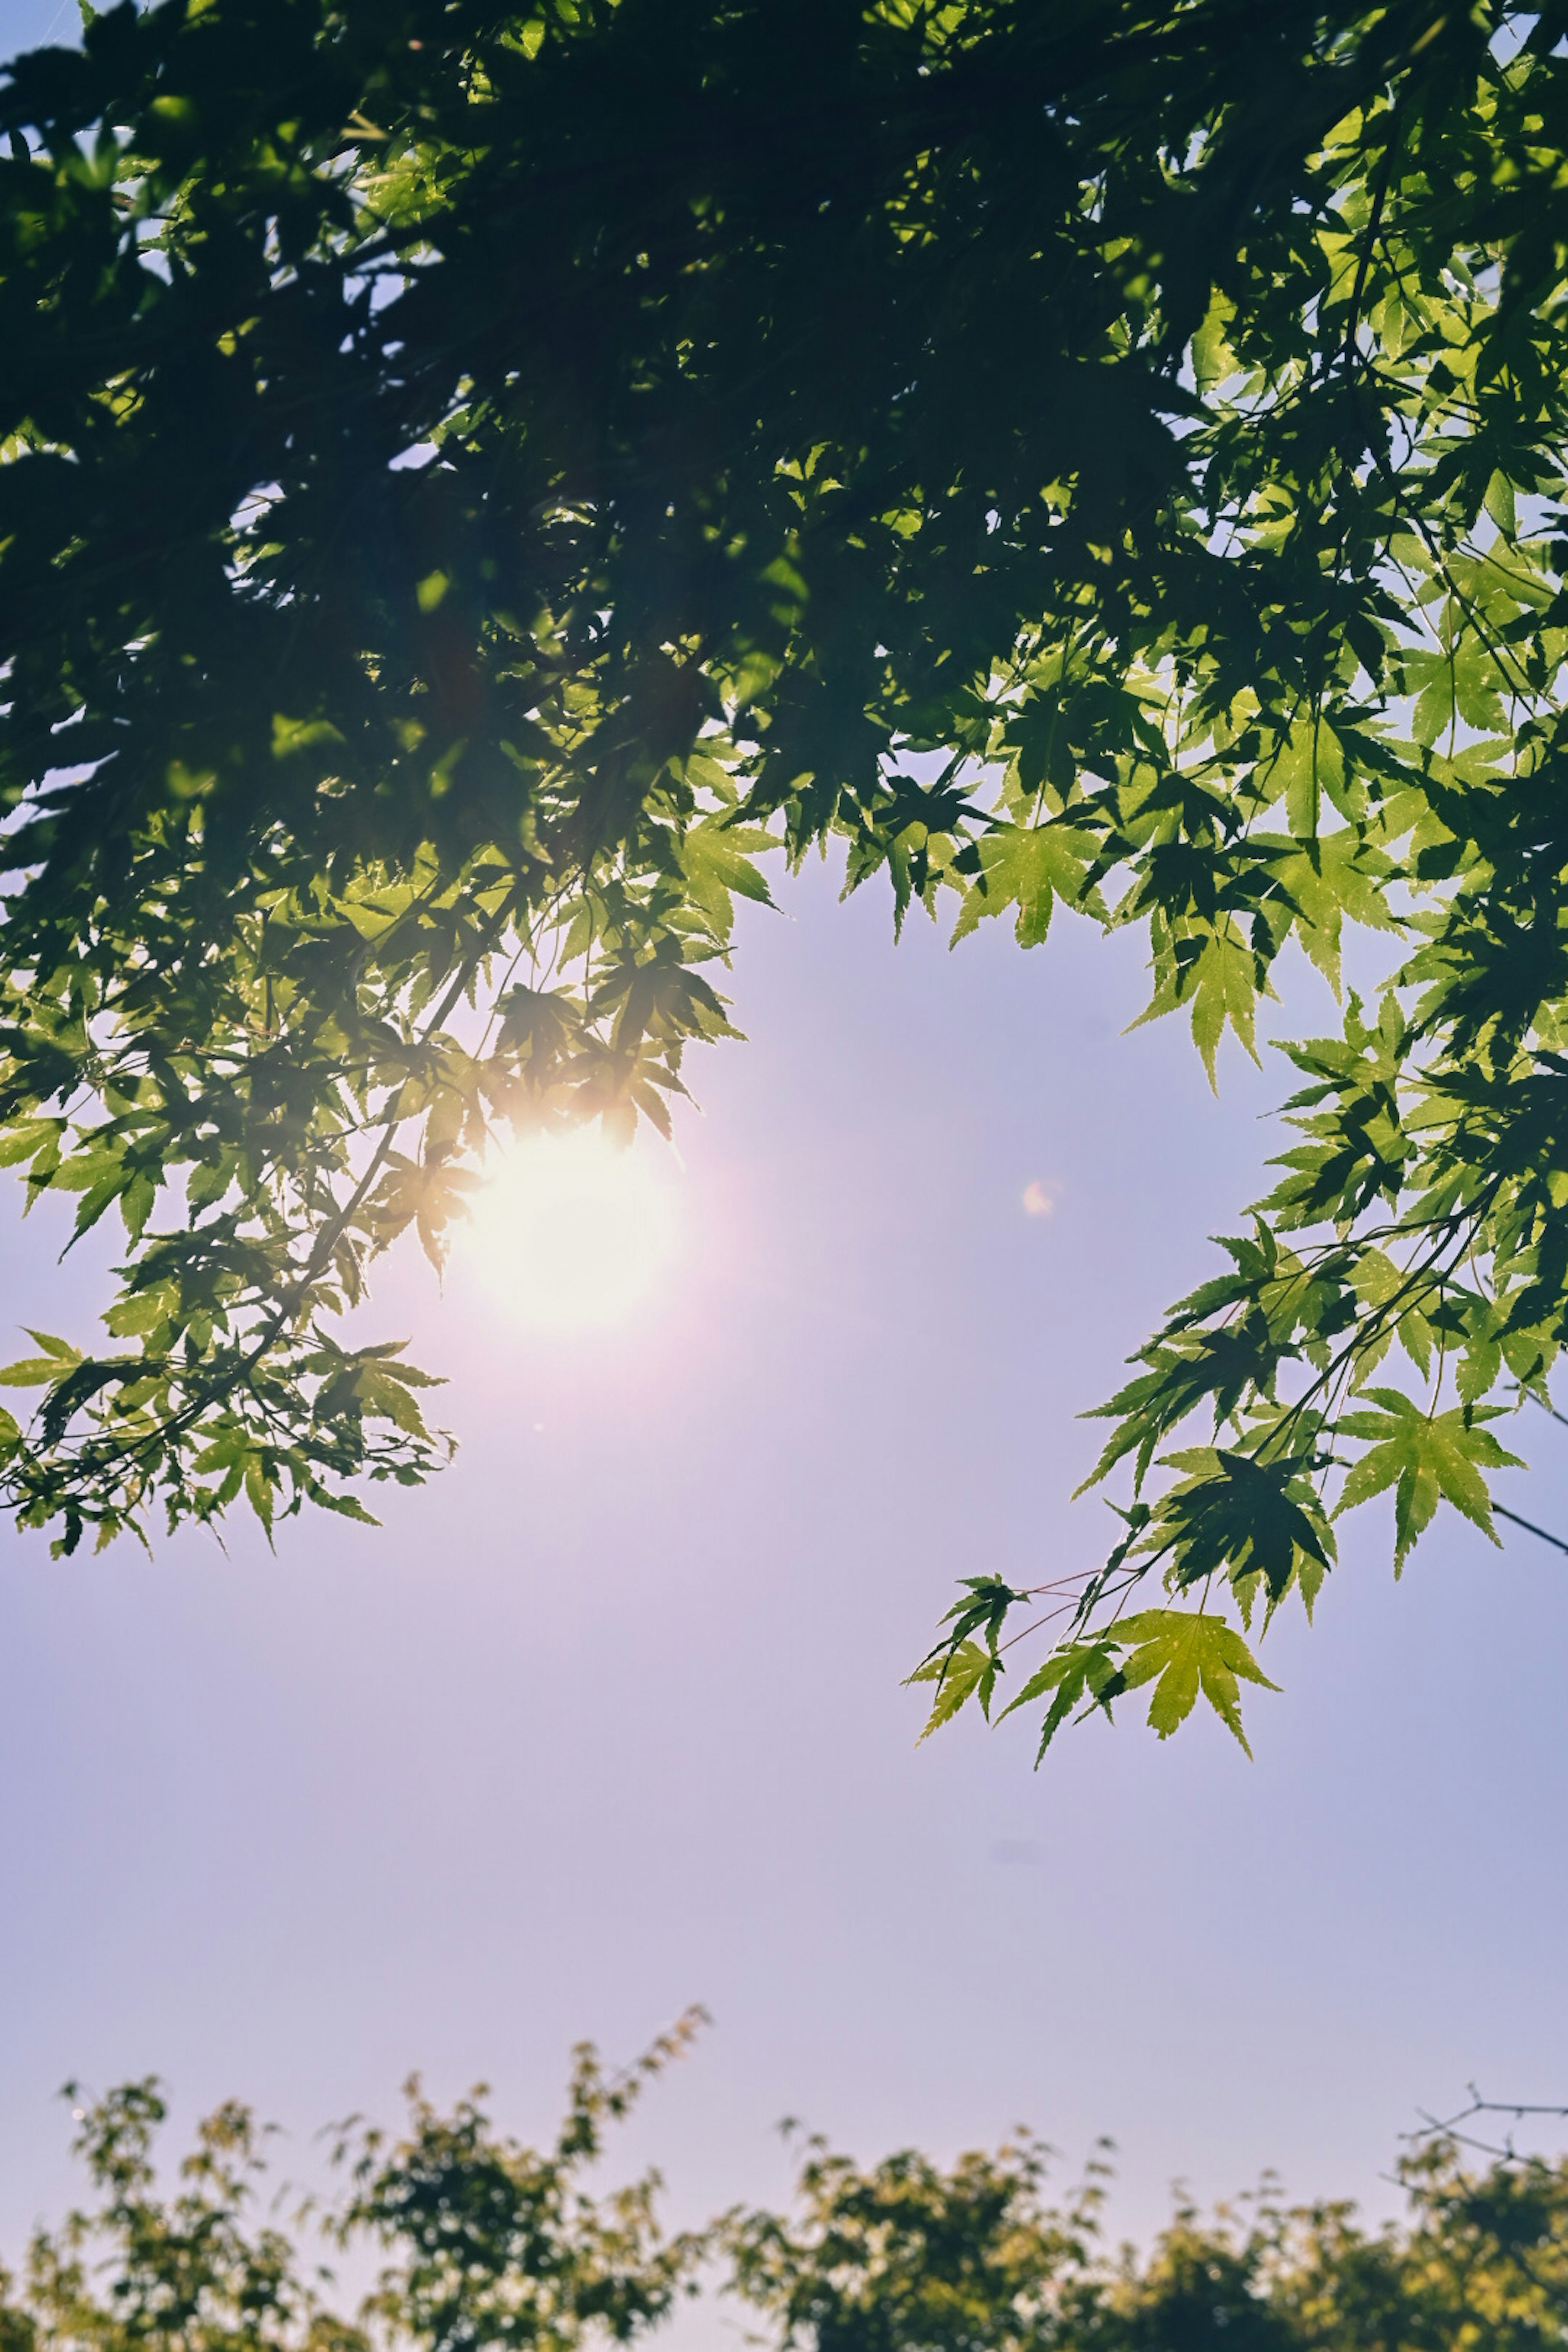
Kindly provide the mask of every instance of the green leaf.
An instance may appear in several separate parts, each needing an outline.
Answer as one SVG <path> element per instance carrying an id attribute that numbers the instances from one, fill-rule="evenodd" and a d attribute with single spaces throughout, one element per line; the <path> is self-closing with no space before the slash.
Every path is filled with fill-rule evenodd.
<path id="1" fill-rule="evenodd" d="M 1304 844 L 1281 845 L 1269 862 L 1277 885 L 1295 910 L 1297 933 L 1305 950 L 1338 993 L 1342 926 L 1347 919 L 1370 929 L 1390 932 L 1397 927 L 1384 895 L 1392 863 L 1365 842 L 1359 828 L 1347 827 Z M 1273 847 L 1260 839 L 1258 847 Z"/>
<path id="2" fill-rule="evenodd" d="M 19 1360 L 7 1367 L 0 1368 L 0 1386 L 32 1387 L 44 1385 L 58 1380 L 83 1361 L 81 1352 L 66 1340 L 42 1331 L 24 1327 L 43 1352 L 39 1356 Z"/>
<path id="3" fill-rule="evenodd" d="M 1055 897 L 1098 913 L 1098 903 L 1085 887 L 1097 845 L 1092 836 L 1069 822 L 1050 822 L 1034 826 L 999 825 L 977 842 L 978 877 L 964 894 L 952 937 L 952 945 L 976 929 L 981 920 L 1016 907 L 1016 935 L 1022 947 L 1042 944 L 1047 934 Z"/>
<path id="4" fill-rule="evenodd" d="M 1336 1508 L 1336 1517 L 1392 1486 L 1395 1488 L 1395 1569 L 1399 1572 L 1419 1536 L 1430 1523 L 1440 1499 L 1447 1499 L 1495 1543 L 1500 1542 L 1494 1529 L 1483 1469 L 1522 1465 L 1519 1457 L 1506 1452 L 1468 1406 L 1428 1415 L 1401 1391 L 1373 1387 L 1364 1392 L 1380 1412 L 1355 1411 L 1342 1416 L 1338 1428 L 1345 1434 L 1371 1441 L 1370 1450 L 1356 1462 L 1346 1476 Z"/>
<path id="5" fill-rule="evenodd" d="M 767 882 L 752 861 L 759 856 L 782 846 L 771 834 L 760 827 L 737 825 L 719 817 L 689 828 L 680 840 L 679 859 L 692 900 L 709 915 L 717 936 L 727 940 L 733 921 L 732 896 L 738 895 L 770 908 L 773 903 Z"/>
<path id="6" fill-rule="evenodd" d="M 1355 813 L 1347 797 L 1345 763 L 1342 745 L 1332 725 L 1321 716 L 1304 711 L 1297 714 L 1265 780 L 1270 793 L 1283 793 L 1290 832 L 1300 839 L 1317 836 L 1325 800 L 1348 817 Z"/>
<path id="7" fill-rule="evenodd" d="M 1186 1719 L 1201 1693 L 1250 1758 L 1251 1752 L 1242 1729 L 1238 1700 L 1238 1677 L 1272 1690 L 1279 1689 L 1262 1673 L 1240 1634 L 1221 1619 L 1204 1613 L 1155 1609 L 1121 1620 L 1114 1629 L 1120 1643 L 1135 1645 L 1121 1671 L 1127 1688 L 1155 1680 L 1147 1720 L 1162 1738 L 1167 1738 Z"/>
<path id="8" fill-rule="evenodd" d="M 1185 1587 L 1218 1575 L 1236 1577 L 1262 1574 L 1275 1606 L 1309 1564 L 1321 1575 L 1332 1562 L 1333 1537 L 1303 1462 L 1296 1456 L 1272 1456 L 1216 1448 L 1165 1460 L 1191 1473 L 1163 1499 L 1155 1515 L 1155 1539 L 1171 1556 L 1173 1578 Z"/>
<path id="9" fill-rule="evenodd" d="M 0 1130 L 0 1166 L 16 1165 L 25 1159 L 30 1159 L 42 1149 L 56 1143 L 63 1129 L 63 1120 L 24 1118 Z"/>
<path id="10" fill-rule="evenodd" d="M 1494 470 L 1488 485 L 1485 499 L 1485 509 L 1498 526 L 1505 539 L 1511 541 L 1517 537 L 1517 514 L 1513 485 L 1502 472 Z"/>
<path id="11" fill-rule="evenodd" d="M 1206 391 L 1238 373 L 1238 362 L 1226 337 L 1227 327 L 1236 315 L 1235 304 L 1225 294 L 1215 291 L 1202 324 L 1193 340 L 1192 352 L 1194 373 L 1200 391 Z"/>
<path id="12" fill-rule="evenodd" d="M 1149 1006 L 1130 1026 L 1135 1029 L 1184 1003 L 1190 1004 L 1192 1032 L 1212 1088 L 1217 1089 L 1216 1052 L 1227 1021 L 1249 1055 L 1256 1061 L 1255 1011 L 1258 990 L 1257 957 L 1230 918 L 1194 929 L 1174 943 L 1168 969 Z"/>
<path id="13" fill-rule="evenodd" d="M 996 1654 L 969 1640 L 926 1662 L 907 1678 L 909 1682 L 933 1681 L 939 1685 L 930 1716 L 919 1738 L 921 1741 L 953 1717 L 973 1696 L 978 1697 L 984 1711 L 988 1711 L 990 1694 L 1000 1668 Z"/>
<path id="14" fill-rule="evenodd" d="M 37 1357 L 23 1359 L 0 1369 L 0 1385 L 15 1387 L 32 1387 L 45 1385 L 61 1377 L 68 1368 L 56 1358 Z"/>
<path id="15" fill-rule="evenodd" d="M 1027 1679 L 1021 1691 L 997 1718 L 998 1724 L 1007 1716 L 1048 1693 L 1053 1696 L 1043 1722 L 1035 1760 L 1037 1769 L 1059 1728 L 1080 1702 L 1102 1706 L 1108 1714 L 1113 1684 L 1120 1688 L 1114 1641 L 1091 1639 L 1063 1644 Z"/>
<path id="16" fill-rule="evenodd" d="M 66 1340 L 30 1327 L 26 1327 L 28 1335 L 45 1354 L 63 1365 L 75 1365 L 82 1360 L 81 1351 Z"/>

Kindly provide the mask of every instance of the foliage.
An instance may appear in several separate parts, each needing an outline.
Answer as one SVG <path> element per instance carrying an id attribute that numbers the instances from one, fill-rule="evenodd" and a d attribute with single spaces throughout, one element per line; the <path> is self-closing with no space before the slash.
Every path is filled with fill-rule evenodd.
<path id="1" fill-rule="evenodd" d="M 577 2051 L 565 2118 L 552 2150 L 541 2155 L 495 2134 L 474 2096 L 442 2116 L 412 2088 L 410 2128 L 399 2141 L 353 2124 L 333 2136 L 348 2193 L 330 2205 L 278 2196 L 259 2220 L 265 2138 L 244 2106 L 231 2101 L 203 2123 L 173 2194 L 161 2192 L 152 2156 L 165 2102 L 155 2083 L 128 2084 L 75 2114 L 96 2205 L 36 2234 L 21 2280 L 0 2270 L 0 2344 L 8 2352 L 469 2352 L 487 2344 L 561 2352 L 637 2338 L 669 2317 L 702 2263 L 784 2352 L 1247 2352 L 1537 2351 L 1568 2329 L 1568 2162 L 1500 2157 L 1476 2170 L 1452 2135 L 1418 2139 L 1399 2168 L 1409 2203 L 1405 2221 L 1369 2231 L 1345 2202 L 1287 2209 L 1271 2189 L 1207 2221 L 1185 2204 L 1146 2255 L 1108 2246 L 1103 2225 L 1109 2168 L 1102 2151 L 1063 2204 L 1046 2201 L 1048 2150 L 1026 2134 L 944 2167 L 911 2149 L 864 2168 L 812 2140 L 787 2213 L 736 2207 L 701 2232 L 662 2238 L 653 2210 L 657 2175 L 603 2197 L 584 2188 L 611 2124 L 690 2037 L 695 2011 L 626 2074 L 606 2076 L 590 2048 Z M 334 2277 L 311 2258 L 323 2225 L 331 2246 L 378 2251 L 386 2265 L 353 2319 L 334 2314 Z"/>
<path id="2" fill-rule="evenodd" d="M 230 2101 L 202 2122 L 174 2194 L 160 2196 L 153 2157 L 153 2137 L 167 2111 L 158 2084 L 151 2080 L 124 2085 L 74 2114 L 79 2128 L 74 2146 L 100 2200 L 94 2211 L 74 2210 L 56 2233 L 40 2228 L 31 2243 L 23 2294 L 7 2312 L 17 2347 L 71 2347 L 85 2352 L 136 2352 L 136 2347 L 161 2341 L 191 2352 L 363 2352 L 364 2339 L 327 2316 L 314 2283 L 302 2276 L 295 2245 L 288 2231 L 251 2218 L 264 2166 L 262 2138 L 247 2108 Z"/>
<path id="3" fill-rule="evenodd" d="M 1105 2168 L 1099 2164 L 1068 2210 L 1055 2212 L 1040 2201 L 1048 2152 L 1025 2134 L 995 2154 L 967 2153 L 947 2172 L 918 2151 L 903 2150 L 867 2171 L 814 2142 L 800 2173 L 795 2216 L 737 2210 L 721 2224 L 731 2290 L 772 2321 L 783 2347 L 810 2346 L 814 2352 L 1013 2352 L 1047 2339 L 1065 2280 L 1086 2281 L 1090 2263 Z"/>
<path id="4" fill-rule="evenodd" d="M 336 2154 L 350 2166 L 353 2190 L 331 2227 L 343 2245 L 364 2234 L 400 2257 L 384 2272 L 362 2315 L 392 2339 L 441 2352 L 483 2344 L 563 2352 L 595 2339 L 626 2343 L 669 2314 L 701 2250 L 690 2235 L 662 2240 L 655 2214 L 657 2173 L 598 2200 L 580 2186 L 578 2176 L 602 2156 L 605 2125 L 624 2118 L 646 2084 L 688 2047 L 703 2014 L 693 2010 L 626 2073 L 606 2078 L 591 2044 L 575 2051 L 566 2115 L 553 2151 L 542 2156 L 494 2137 L 475 2095 L 443 2118 L 410 2083 L 411 2126 L 406 2139 L 392 2145 L 374 2128 L 344 2135 Z"/>
<path id="5" fill-rule="evenodd" d="M 1109 2255 L 1101 2237 L 1105 2165 L 1091 2166 L 1086 2185 L 1059 2210 L 1041 2203 L 1044 2150 L 1026 2137 L 994 2156 L 965 2155 L 948 2172 L 910 2150 L 865 2170 L 816 2149 L 803 2170 L 795 2214 L 738 2213 L 723 2223 L 734 2291 L 769 2317 L 781 2347 L 816 2352 L 1416 2352 L 1416 2347 L 1486 2346 L 1489 2352 L 1521 2352 L 1561 2340 L 1568 2317 L 1568 2165 L 1503 2159 L 1469 2172 L 1451 2137 L 1420 2144 L 1399 2168 L 1410 2203 L 1407 2222 L 1368 2232 L 1344 2202 L 1287 2210 L 1267 2192 L 1244 2218 L 1226 2210 L 1209 2221 L 1184 2205 L 1148 2254 Z"/>
<path id="6" fill-rule="evenodd" d="M 355 2321 L 333 2317 L 324 2300 L 332 2274 L 309 2263 L 298 2230 L 252 2219 L 264 2169 L 263 2140 L 247 2108 L 231 2101 L 203 2122 L 174 2196 L 159 2195 L 152 2146 L 167 2107 L 155 2081 L 127 2084 L 77 2113 L 77 2150 L 101 2200 L 92 2212 L 74 2211 L 58 2232 L 37 2232 L 20 2288 L 0 2272 L 0 2337 L 9 2352 L 130 2352 L 155 2344 L 182 2352 L 370 2352 L 377 2342 L 443 2350 L 489 2343 L 567 2352 L 595 2344 L 626 2344 L 668 2314 L 698 2256 L 695 2240 L 662 2238 L 653 2211 L 658 2176 L 597 2200 L 582 2186 L 581 2174 L 601 2155 L 605 2125 L 626 2115 L 643 2084 L 685 2048 L 700 2017 L 694 2011 L 626 2074 L 608 2078 L 587 2044 L 575 2053 L 566 2116 L 553 2150 L 540 2155 L 494 2135 L 479 2105 L 483 2086 L 444 2118 L 410 2085 L 410 2134 L 398 2143 L 356 2125 L 341 2128 L 335 2155 L 351 2168 L 351 2195 L 323 2217 L 306 2200 L 296 2219 L 326 2221 L 328 2239 L 344 2246 L 366 2240 L 392 2257 Z"/>
<path id="7" fill-rule="evenodd" d="M 108 1349 L 49 1339 L 8 1377 L 45 1391 L 29 1428 L 0 1423 L 5 1494 L 24 1522 L 80 1534 L 316 1502 L 360 1515 L 359 1479 L 419 1479 L 441 1455 L 400 1352 L 333 1337 L 374 1252 L 411 1226 L 437 1261 L 492 1124 L 668 1118 L 688 1044 L 733 1034 L 711 976 L 767 856 L 841 844 L 850 888 L 885 874 L 894 900 L 1044 940 L 1057 908 L 1149 934 L 1153 1016 L 1184 1013 L 1212 1076 L 1226 1028 L 1253 1051 L 1258 1001 L 1291 941 L 1337 992 L 1346 923 L 1387 935 L 1390 985 L 1289 1052 L 1301 1079 L 1279 1184 L 1139 1354 L 1095 1475 L 1131 1472 L 1124 1535 L 1100 1568 L 1044 1587 L 1063 1637 L 1035 1686 L 1045 1730 L 1148 1679 L 1162 1733 L 1203 1693 L 1234 1730 L 1253 1613 L 1316 1596 L 1340 1512 L 1393 1488 L 1400 1562 L 1444 1500 L 1489 1534 L 1498 1410 L 1546 1391 L 1568 1311 L 1568 844 L 1563 820 L 1566 59 L 1563 0 L 1317 6 L 1300 0 L 875 1 L 687 0 L 166 0 L 93 18 L 82 50 L 19 59 L 0 99 L 12 158 L 0 168 L 0 635 L 10 659 L 0 773 L 8 809 L 0 1156 L 128 1235 Z M 931 1655 L 938 1718 L 992 1695 L 1023 1594 L 985 1577 Z"/>

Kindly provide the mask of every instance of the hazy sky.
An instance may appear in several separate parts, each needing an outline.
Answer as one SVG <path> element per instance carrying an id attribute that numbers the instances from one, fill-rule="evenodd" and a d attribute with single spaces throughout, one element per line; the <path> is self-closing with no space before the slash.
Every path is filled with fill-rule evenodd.
<path id="1" fill-rule="evenodd" d="M 946 2156 L 1028 2120 L 1075 2163 L 1102 2132 L 1120 2143 L 1119 2222 L 1151 2227 L 1176 2175 L 1214 2197 L 1277 2165 L 1292 2192 L 1391 2197 L 1382 2178 L 1419 2105 L 1458 2105 L 1471 2076 L 1494 2096 L 1568 2098 L 1563 1986 L 1568 1561 L 1520 1534 L 1500 1553 L 1447 1515 L 1395 1588 L 1384 1519 L 1359 1514 L 1310 1635 L 1293 1619 L 1270 1635 L 1265 1660 L 1285 1692 L 1250 1695 L 1253 1765 L 1211 1721 L 1161 1747 L 1137 1718 L 1079 1730 L 1033 1775 L 1026 1733 L 964 1723 L 916 1750 L 921 1707 L 900 1685 L 962 1573 L 992 1569 L 1022 1581 L 1090 1563 L 1110 1523 L 1098 1501 L 1068 1504 L 1098 1434 L 1073 1416 L 1105 1395 L 1159 1308 L 1204 1272 L 1281 1137 L 1258 1117 L 1289 1088 L 1279 1057 L 1260 1075 L 1228 1048 L 1217 1103 L 1173 1024 L 1119 1034 L 1143 1001 L 1140 946 L 1067 927 L 1026 957 L 995 929 L 953 953 L 921 922 L 895 950 L 877 892 L 843 908 L 821 872 L 744 924 L 732 993 L 749 1039 L 692 1065 L 702 1111 L 681 1121 L 678 1249 L 657 1295 L 622 1326 L 553 1337 L 518 1327 L 495 1274 L 467 1270 L 440 1297 L 416 1257 L 383 1278 L 377 1321 L 452 1380 L 437 1402 L 463 1448 L 442 1482 L 389 1501 L 379 1534 L 319 1519 L 283 1529 L 275 1560 L 254 1531 L 53 1564 L 40 1540 L 0 1537 L 0 2252 L 68 2191 L 59 2083 L 165 2074 L 184 2116 L 238 2091 L 297 2136 L 355 2107 L 392 2117 L 409 2067 L 444 2098 L 483 2074 L 512 2128 L 548 2132 L 574 2038 L 624 2058 L 694 2000 L 716 2023 L 627 2134 L 626 2160 L 658 2158 L 679 2217 L 784 2189 L 789 2168 L 771 2126 L 789 2112 L 866 2158 L 914 2139 Z M 7 1320 L 89 1336 L 95 1265 L 53 1267 L 59 1224 L 21 1223 L 0 1200 Z M 1536 1416 L 1510 1501 L 1568 1529 L 1568 1433 Z M 0 5 L 6 51 L 67 11 Z M 1054 1213 L 1023 1212 L 1037 1181 Z"/>

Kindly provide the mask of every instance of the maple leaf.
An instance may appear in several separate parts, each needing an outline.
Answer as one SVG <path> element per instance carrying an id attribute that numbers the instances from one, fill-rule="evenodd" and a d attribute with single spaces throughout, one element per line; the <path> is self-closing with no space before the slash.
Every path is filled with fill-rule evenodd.
<path id="1" fill-rule="evenodd" d="M 1068 823 L 1049 823 L 1031 827 L 1001 824 L 976 843 L 979 876 L 964 895 L 952 937 L 952 945 L 975 929 L 983 918 L 1000 915 L 1007 907 L 1016 906 L 1016 935 L 1021 946 L 1037 946 L 1046 939 L 1056 896 L 1101 916 L 1104 912 L 1095 894 L 1084 885 L 1098 845 L 1092 835 Z"/>
<path id="2" fill-rule="evenodd" d="M 1238 1700 L 1238 1677 L 1272 1690 L 1279 1689 L 1262 1672 L 1240 1634 L 1221 1618 L 1203 1612 L 1155 1609 L 1121 1620 L 1114 1630 L 1120 1643 L 1135 1646 L 1121 1670 L 1121 1680 L 1128 1689 L 1154 1680 L 1147 1721 L 1162 1738 L 1168 1738 L 1190 1714 L 1201 1692 L 1250 1759 L 1251 1751 L 1242 1729 Z"/>
<path id="3" fill-rule="evenodd" d="M 1522 1465 L 1521 1458 L 1507 1452 L 1481 1423 L 1501 1409 L 1468 1405 L 1428 1414 L 1401 1391 L 1380 1387 L 1363 1392 L 1380 1411 L 1354 1411 L 1341 1417 L 1337 1428 L 1345 1434 L 1372 1441 L 1372 1449 L 1356 1462 L 1347 1476 L 1336 1507 L 1336 1517 L 1393 1486 L 1395 1489 L 1395 1570 L 1399 1573 L 1415 1543 L 1434 1517 L 1439 1499 L 1446 1499 L 1498 1544 L 1483 1469 Z"/>
<path id="4" fill-rule="evenodd" d="M 1061 1644 L 1028 1678 L 1021 1690 L 997 1717 L 998 1723 L 1021 1707 L 1049 1693 L 1052 1700 L 1045 1717 L 1035 1761 L 1037 1769 L 1058 1729 L 1081 1701 L 1106 1706 L 1119 1686 L 1115 1641 L 1108 1639 L 1092 1639 Z"/>
<path id="5" fill-rule="evenodd" d="M 921 1741 L 954 1716 L 972 1696 L 978 1696 L 983 1711 L 988 1714 L 990 1696 L 1002 1664 L 994 1652 L 968 1640 L 926 1661 L 906 1679 L 910 1684 L 930 1680 L 938 1685 L 932 1710 L 920 1736 Z"/>

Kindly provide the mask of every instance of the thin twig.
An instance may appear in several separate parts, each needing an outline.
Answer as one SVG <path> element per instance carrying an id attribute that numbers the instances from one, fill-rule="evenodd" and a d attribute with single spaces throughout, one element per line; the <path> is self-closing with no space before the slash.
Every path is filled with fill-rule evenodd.
<path id="1" fill-rule="evenodd" d="M 1568 1541 L 1552 1533 L 1494 1502 L 1492 1507 L 1495 1513 L 1535 1536 L 1563 1552 L 1568 1553 Z"/>

